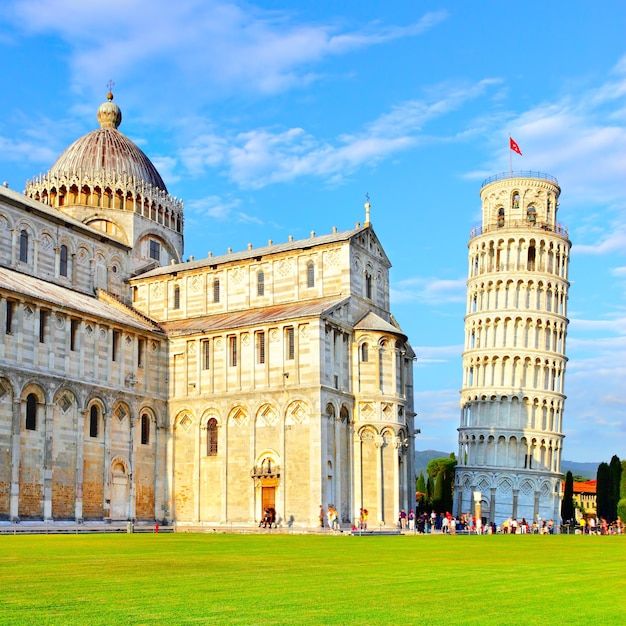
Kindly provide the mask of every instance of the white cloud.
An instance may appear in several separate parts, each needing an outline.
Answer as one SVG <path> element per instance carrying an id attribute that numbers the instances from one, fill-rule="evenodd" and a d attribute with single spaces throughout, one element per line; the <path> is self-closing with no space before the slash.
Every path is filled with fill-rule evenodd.
<path id="1" fill-rule="evenodd" d="M 235 209 L 240 206 L 241 202 L 238 198 L 223 199 L 221 196 L 210 195 L 186 203 L 186 211 L 187 215 L 192 214 L 192 220 L 201 219 L 207 216 L 219 220 L 225 220 L 231 218 Z"/>
<path id="2" fill-rule="evenodd" d="M 466 298 L 466 278 L 452 279 L 426 278 L 421 277 L 415 277 L 396 282 L 391 288 L 391 300 L 396 304 L 406 302 L 421 302 L 436 305 L 450 303 L 456 303 L 465 302 Z"/>
<path id="3" fill-rule="evenodd" d="M 58 153 L 35 140 L 29 141 L 16 140 L 0 136 L 0 161 L 20 162 L 43 163 L 48 162 L 51 164 L 58 157 Z"/>
<path id="4" fill-rule="evenodd" d="M 243 188 L 257 188 L 306 176 L 322 178 L 328 184 L 340 184 L 361 167 L 373 167 L 384 159 L 415 146 L 419 140 L 422 125 L 457 108 L 469 100 L 479 97 L 494 81 L 484 80 L 474 84 L 439 85 L 433 92 L 437 99 L 412 100 L 397 105 L 389 112 L 364 125 L 362 129 L 350 134 L 343 134 L 332 140 L 319 139 L 302 128 L 275 129 L 263 128 L 232 134 L 203 133 L 193 140 L 181 153 L 181 161 L 191 174 L 200 175 L 206 168 L 216 168 L 226 173 L 231 180 Z"/>
<path id="5" fill-rule="evenodd" d="M 538 170 L 560 173 L 558 177 L 571 192 L 571 202 L 586 203 L 591 199 L 623 197 L 622 181 L 626 172 L 626 161 L 624 157 L 624 147 L 626 140 L 626 129 L 624 125 L 626 110 L 626 55 L 617 63 L 610 77 L 602 84 L 566 96 L 558 100 L 544 102 L 526 111 L 507 116 L 505 120 L 499 111 L 490 119 L 505 127 L 495 137 L 505 137 L 510 131 L 521 148 L 524 156 L 514 157 L 513 170 Z M 509 158 L 508 142 L 498 139 L 502 146 L 493 162 L 483 169 L 491 172 Z M 481 126 L 485 123 L 484 119 L 477 123 Z"/>
<path id="6" fill-rule="evenodd" d="M 12 5 L 15 26 L 29 33 L 57 33 L 74 49 L 73 67 L 75 84 L 82 82 L 84 76 L 99 77 L 104 69 L 109 75 L 128 78 L 132 74 L 140 77 L 147 62 L 158 62 L 169 69 L 162 75 L 174 74 L 179 88 L 195 84 L 198 80 L 215 84 L 220 89 L 272 93 L 309 83 L 317 77 L 310 67 L 326 58 L 397 39 L 421 35 L 445 19 L 447 14 L 443 11 L 428 13 L 416 22 L 407 26 L 385 26 L 375 23 L 356 29 L 343 31 L 333 24 L 298 24 L 293 12 L 265 10 L 241 3 L 210 0 L 184 0 L 155 3 L 150 0 L 92 0 L 85 2 L 74 0 L 26 0 Z"/>
<path id="7" fill-rule="evenodd" d="M 626 247 L 626 224 L 618 230 L 614 230 L 609 232 L 604 232 L 600 231 L 597 242 L 592 244 L 575 244 L 572 251 L 577 255 L 582 255 L 586 254 L 593 255 L 604 255 L 612 252 L 623 251 Z"/>
<path id="8" fill-rule="evenodd" d="M 461 355 L 464 349 L 462 344 L 457 345 L 443 346 L 412 346 L 417 356 L 417 360 L 416 364 L 419 368 L 420 365 L 432 363 L 445 363 L 454 360 L 460 361 Z"/>

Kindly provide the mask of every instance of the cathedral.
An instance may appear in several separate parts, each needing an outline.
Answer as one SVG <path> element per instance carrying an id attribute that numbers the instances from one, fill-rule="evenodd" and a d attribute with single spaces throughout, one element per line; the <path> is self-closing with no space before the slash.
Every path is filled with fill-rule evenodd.
<path id="1" fill-rule="evenodd" d="M 24 194 L 0 186 L 0 458 L 0 521 L 173 523 L 180 527 L 257 527 L 265 509 L 274 509 L 278 526 L 306 528 L 319 527 L 320 507 L 335 506 L 342 524 L 353 524 L 365 507 L 371 526 L 396 526 L 399 510 L 414 508 L 414 466 L 413 349 L 389 310 L 389 261 L 372 227 L 367 204 L 364 222 L 352 230 L 308 237 L 199 259 L 183 258 L 183 203 L 171 195 L 151 160 L 118 129 L 123 117 L 111 93 L 97 111 L 99 127 L 71 144 L 44 175 L 27 182 Z"/>

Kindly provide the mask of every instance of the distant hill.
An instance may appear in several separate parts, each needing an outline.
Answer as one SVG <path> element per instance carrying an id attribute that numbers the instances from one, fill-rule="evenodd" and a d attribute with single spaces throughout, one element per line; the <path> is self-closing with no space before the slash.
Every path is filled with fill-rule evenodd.
<path id="1" fill-rule="evenodd" d="M 575 475 L 579 475 L 591 480 L 596 478 L 599 463 L 586 462 L 588 463 L 562 460 L 561 465 L 561 470 L 565 475 L 569 470 Z M 435 450 L 415 451 L 415 469 L 417 477 L 422 471 L 427 478 L 426 469 L 429 461 L 436 458 L 446 458 L 450 456 L 450 452 L 439 451 Z"/>
<path id="2" fill-rule="evenodd" d="M 578 462 L 563 460 L 561 462 L 561 471 L 565 474 L 569 471 L 571 471 L 573 475 L 579 475 L 591 480 L 595 480 L 597 475 L 597 470 L 600 463 L 586 462 Z"/>
<path id="3" fill-rule="evenodd" d="M 416 476 L 419 476 L 422 471 L 426 479 L 427 477 L 426 468 L 430 460 L 437 458 L 447 458 L 450 456 L 450 452 L 446 452 L 434 450 L 427 450 L 423 451 L 415 451 L 415 468 Z"/>

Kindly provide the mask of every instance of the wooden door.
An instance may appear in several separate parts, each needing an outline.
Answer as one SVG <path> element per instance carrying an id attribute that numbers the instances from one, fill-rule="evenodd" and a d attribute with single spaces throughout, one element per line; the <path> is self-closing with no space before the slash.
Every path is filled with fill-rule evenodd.
<path id="1" fill-rule="evenodd" d="M 269 509 L 275 509 L 275 486 L 262 486 L 262 510 Z"/>

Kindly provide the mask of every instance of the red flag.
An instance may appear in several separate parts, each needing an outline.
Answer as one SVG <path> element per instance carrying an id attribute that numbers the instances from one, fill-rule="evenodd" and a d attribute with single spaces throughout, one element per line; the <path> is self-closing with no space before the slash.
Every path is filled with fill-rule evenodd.
<path id="1" fill-rule="evenodd" d="M 515 152 L 521 156 L 522 154 L 518 144 L 510 137 L 510 149 Z"/>

